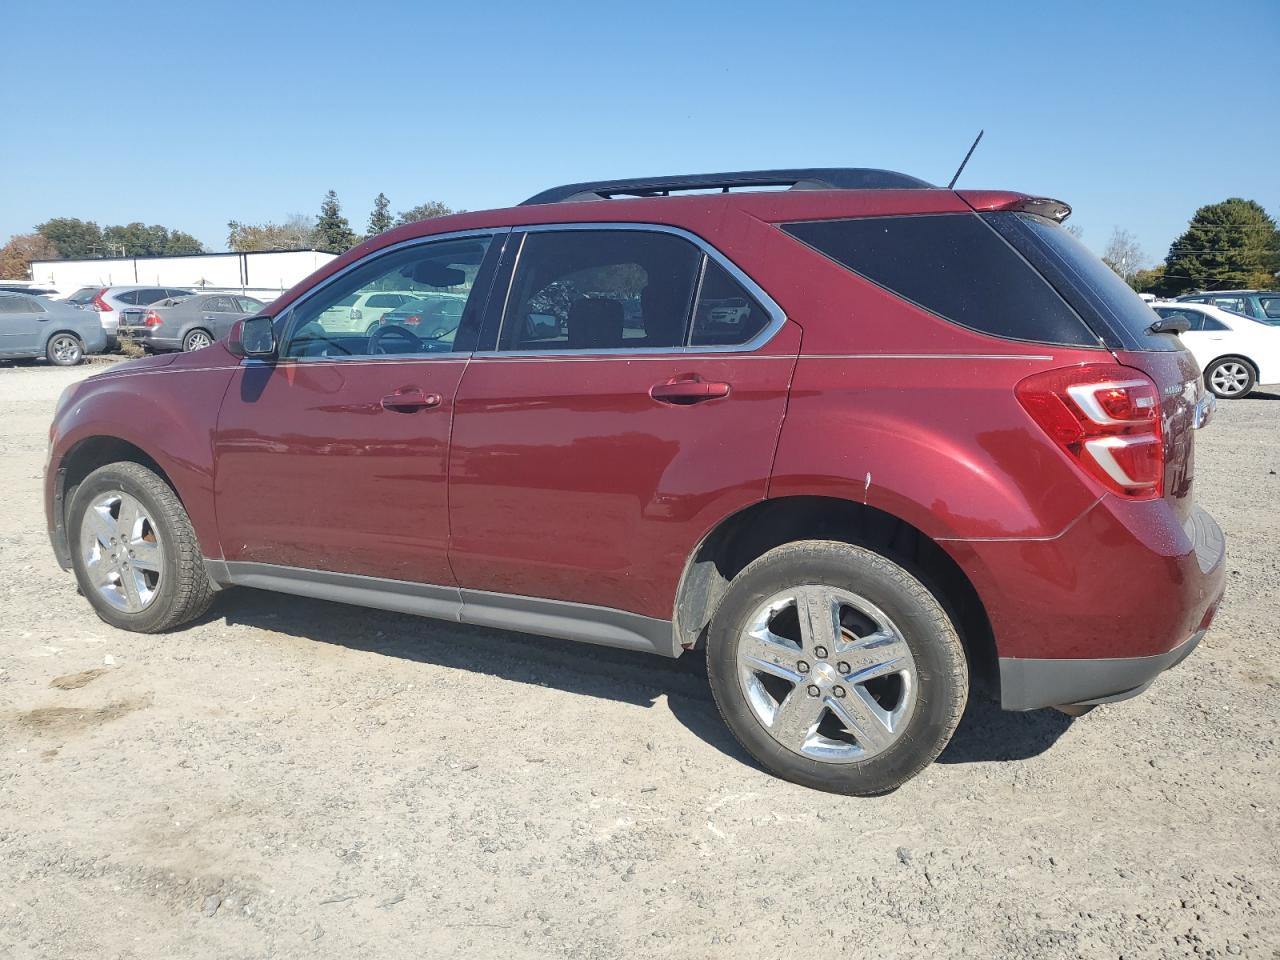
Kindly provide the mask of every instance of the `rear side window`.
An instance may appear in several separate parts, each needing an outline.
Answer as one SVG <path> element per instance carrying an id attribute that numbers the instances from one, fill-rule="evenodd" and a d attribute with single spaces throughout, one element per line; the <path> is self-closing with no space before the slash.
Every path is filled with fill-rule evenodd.
<path id="1" fill-rule="evenodd" d="M 500 351 L 567 350 L 613 351 L 665 349 L 684 345 L 702 254 L 691 242 L 668 234 L 633 230 L 580 230 L 530 233 L 524 238 L 499 340 Z"/>
<path id="2" fill-rule="evenodd" d="M 1099 340 L 1047 281 L 976 214 L 942 214 L 804 222 L 784 225 L 785 231 L 840 264 L 897 295 L 945 319 L 978 332 L 1015 340 L 1097 347 Z"/>
<path id="3" fill-rule="evenodd" d="M 23 304 L 23 298 L 15 296 L 0 296 L 0 313 L 7 314 L 19 314 L 28 312 Z"/>
<path id="4" fill-rule="evenodd" d="M 1154 311 L 1113 271 L 1079 241 L 1056 223 L 1035 215 L 1020 213 L 990 213 L 982 218 L 1011 243 L 1057 289 L 1078 315 L 1084 318 L 1110 348 L 1146 351 L 1177 351 L 1183 348 L 1177 336 L 1147 333 L 1156 318 Z"/>
<path id="5" fill-rule="evenodd" d="M 1259 303 L 1265 317 L 1269 319 L 1280 319 L 1280 297 L 1266 297 L 1260 298 Z"/>
<path id="6" fill-rule="evenodd" d="M 1204 314 L 1197 310 L 1188 309 L 1156 308 L 1157 315 L 1165 319 L 1183 319 L 1189 324 L 1188 331 L 1202 331 L 1205 320 Z"/>

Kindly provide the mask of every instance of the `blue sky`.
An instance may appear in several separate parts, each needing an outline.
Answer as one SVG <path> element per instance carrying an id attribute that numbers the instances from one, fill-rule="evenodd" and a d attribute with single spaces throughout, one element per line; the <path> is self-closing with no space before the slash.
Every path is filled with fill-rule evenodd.
<path id="1" fill-rule="evenodd" d="M 0 137 L 0 242 L 52 216 L 76 216 L 103 224 L 139 220 L 185 229 L 216 250 L 225 248 L 226 220 L 256 222 L 316 211 L 326 189 L 335 188 L 355 229 L 363 229 L 374 195 L 385 190 L 395 211 L 432 198 L 470 209 L 508 205 L 554 183 L 645 174 L 813 165 L 881 166 L 946 183 L 979 127 L 987 132 L 960 184 L 1044 193 L 1072 203 L 1086 242 L 1099 251 L 1116 225 L 1132 230 L 1154 262 L 1198 206 L 1236 195 L 1253 198 L 1280 215 L 1280 8 L 1279 0 L 1135 3 L 631 3 L 324 3 L 12 3 L 4 17 L 10 42 L 0 63 L 10 125 Z"/>

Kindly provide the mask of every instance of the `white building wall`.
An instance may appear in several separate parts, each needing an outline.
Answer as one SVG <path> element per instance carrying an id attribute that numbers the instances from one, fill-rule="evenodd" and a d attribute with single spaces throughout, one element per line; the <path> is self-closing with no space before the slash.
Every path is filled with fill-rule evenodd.
<path id="1" fill-rule="evenodd" d="M 84 286 L 149 284 L 207 289 L 237 290 L 242 292 L 276 295 L 286 290 L 334 258 L 333 254 L 317 251 L 272 251 L 237 254 L 196 255 L 192 256 L 36 261 L 31 264 L 33 283 L 56 288 L 61 296 L 65 296 Z"/>

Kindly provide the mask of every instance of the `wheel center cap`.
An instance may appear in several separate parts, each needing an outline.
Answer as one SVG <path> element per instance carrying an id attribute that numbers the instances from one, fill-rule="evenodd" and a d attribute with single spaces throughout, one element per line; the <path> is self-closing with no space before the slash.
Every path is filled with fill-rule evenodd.
<path id="1" fill-rule="evenodd" d="M 836 670 L 829 663 L 819 662 L 812 669 L 811 677 L 812 681 L 821 684 L 832 684 L 838 681 L 840 678 Z"/>

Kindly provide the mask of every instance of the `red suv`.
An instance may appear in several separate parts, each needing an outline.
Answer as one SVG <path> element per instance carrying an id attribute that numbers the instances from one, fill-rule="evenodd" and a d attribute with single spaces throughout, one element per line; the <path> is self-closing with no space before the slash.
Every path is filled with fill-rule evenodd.
<path id="1" fill-rule="evenodd" d="M 1069 207 L 1018 193 L 938 189 L 906 175 L 874 170 L 810 169 L 577 184 L 548 191 L 517 207 L 408 224 L 351 249 L 207 350 L 135 360 L 68 388 L 52 423 L 45 501 L 54 550 L 103 620 L 127 630 L 166 631 L 203 614 L 217 591 L 236 584 L 677 656 L 704 647 L 713 693 L 727 723 L 749 752 L 775 774 L 822 789 L 861 794 L 889 791 L 928 765 L 951 737 L 973 683 L 989 684 L 1010 711 L 1057 706 L 1073 711 L 1134 695 L 1196 647 L 1222 598 L 1224 542 L 1218 526 L 1193 500 L 1193 436 L 1214 408 L 1178 335 L 1060 225 Z M 387 323 L 353 333 L 341 303 L 383 289 L 426 301 L 461 300 L 450 324 Z"/>

